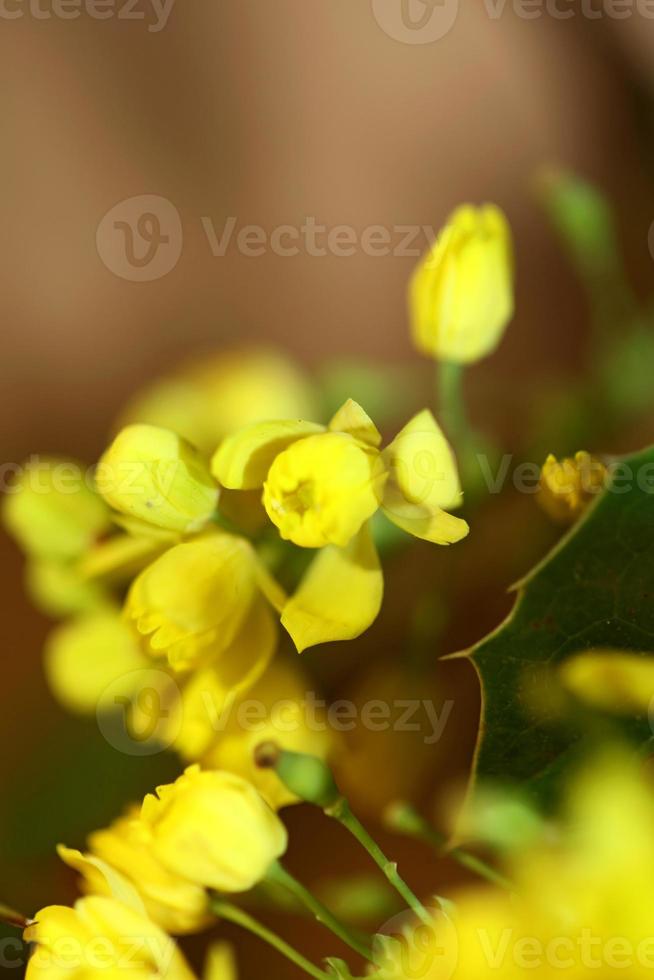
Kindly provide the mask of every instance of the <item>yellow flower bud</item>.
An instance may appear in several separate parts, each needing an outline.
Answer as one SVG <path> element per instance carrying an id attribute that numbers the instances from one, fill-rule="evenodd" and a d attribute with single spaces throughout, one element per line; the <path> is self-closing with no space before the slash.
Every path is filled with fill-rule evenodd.
<path id="1" fill-rule="evenodd" d="M 3 501 L 3 520 L 7 529 L 27 553 L 37 558 L 63 561 L 72 560 L 81 555 L 110 525 L 109 511 L 102 500 L 87 483 L 81 465 L 74 462 L 51 458 L 39 458 L 24 466 L 19 477 L 9 489 Z"/>
<path id="2" fill-rule="evenodd" d="M 286 851 L 287 835 L 284 826 L 250 783 L 235 774 L 218 771 L 201 771 L 199 766 L 191 766 L 175 783 L 159 788 L 156 796 L 145 797 L 141 817 L 151 829 L 153 854 L 169 871 L 201 886 L 229 893 L 246 891 L 262 880 L 271 864 Z"/>
<path id="3" fill-rule="evenodd" d="M 111 895 L 111 882 L 97 871 L 105 864 L 116 871 L 132 885 L 153 922 L 169 933 L 179 935 L 197 932 L 208 925 L 211 919 L 208 909 L 208 895 L 204 888 L 168 871 L 157 859 L 153 852 L 150 827 L 138 818 L 140 808 L 135 807 L 125 816 L 118 819 L 110 827 L 91 833 L 88 843 L 92 854 L 85 856 L 76 851 L 60 847 L 59 854 L 68 865 L 81 873 L 84 879 L 84 888 L 87 894 Z"/>
<path id="4" fill-rule="evenodd" d="M 542 468 L 538 498 L 539 503 L 552 519 L 561 524 L 572 524 L 581 516 L 588 505 L 605 487 L 608 475 L 606 467 L 600 461 L 584 451 L 579 451 L 573 458 L 565 458 L 560 462 L 551 453 L 547 458 Z"/>
<path id="5" fill-rule="evenodd" d="M 264 505 L 271 520 L 278 528 L 282 537 L 302 547 L 319 548 L 331 543 L 344 548 L 380 506 L 384 475 L 378 463 L 379 451 L 342 432 L 329 432 L 310 436 L 295 442 L 275 458 L 264 484 Z"/>
<path id="6" fill-rule="evenodd" d="M 129 592 L 125 608 L 126 614 L 141 635 L 148 638 L 149 651 L 154 655 L 167 656 L 170 664 L 175 670 L 184 670 L 202 665 L 225 651 L 233 643 L 257 596 L 257 568 L 255 552 L 245 538 L 216 531 L 169 549 L 144 570 L 134 581 Z"/>
<path id="7" fill-rule="evenodd" d="M 216 485 L 200 453 L 182 438 L 169 430 L 147 425 L 132 425 L 122 430 L 100 460 L 96 477 L 97 486 L 104 499 L 117 511 L 163 528 L 184 533 L 198 530 L 208 521 L 216 507 L 218 492 Z"/>
<path id="8" fill-rule="evenodd" d="M 512 245 L 510 228 L 502 211 L 494 205 L 485 205 L 478 208 L 464 204 L 454 212 L 435 243 L 416 269 L 410 283 L 409 302 L 412 335 L 415 345 L 423 353 L 441 360 L 464 364 L 474 362 L 491 353 L 498 345 L 514 310 Z"/>
<path id="9" fill-rule="evenodd" d="M 188 980 L 194 980 L 193 974 L 173 940 L 147 918 L 145 914 L 113 898 L 92 896 L 79 900 L 74 907 L 50 906 L 37 913 L 35 920 L 25 931 L 25 941 L 37 944 L 27 966 L 26 980 L 128 980 Z"/>

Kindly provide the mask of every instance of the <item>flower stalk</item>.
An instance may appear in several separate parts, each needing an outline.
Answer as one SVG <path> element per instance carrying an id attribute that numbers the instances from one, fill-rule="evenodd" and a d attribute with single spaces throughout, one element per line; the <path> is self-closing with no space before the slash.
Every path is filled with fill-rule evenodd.
<path id="1" fill-rule="evenodd" d="M 331 980 L 330 975 L 321 970 L 283 939 L 237 906 L 217 896 L 211 900 L 211 909 L 217 917 L 240 927 L 254 935 L 270 946 L 304 972 L 316 980 Z"/>

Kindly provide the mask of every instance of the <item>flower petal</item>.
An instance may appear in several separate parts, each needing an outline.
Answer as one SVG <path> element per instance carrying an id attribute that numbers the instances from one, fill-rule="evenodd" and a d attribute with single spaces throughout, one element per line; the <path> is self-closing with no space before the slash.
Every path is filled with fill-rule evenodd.
<path id="1" fill-rule="evenodd" d="M 437 508 L 453 509 L 461 503 L 462 495 L 455 457 L 445 436 L 429 410 L 424 410 L 416 415 L 400 432 L 382 454 L 382 459 L 390 474 L 386 492 L 395 497 L 394 489 L 399 490 L 404 499 L 433 511 Z"/>
<path id="2" fill-rule="evenodd" d="M 362 442 L 375 447 L 381 445 L 381 436 L 373 422 L 361 406 L 352 399 L 348 399 L 339 409 L 331 420 L 328 427 L 330 431 L 347 433 Z"/>
<path id="3" fill-rule="evenodd" d="M 237 980 L 237 972 L 236 961 L 233 947 L 229 944 L 225 942 L 217 942 L 210 946 L 205 963 L 203 976 L 203 980 Z"/>
<path id="4" fill-rule="evenodd" d="M 260 597 L 253 604 L 241 628 L 230 647 L 208 667 L 195 672 L 183 690 L 182 699 L 176 704 L 179 715 L 173 714 L 169 719 L 170 731 L 179 733 L 175 741 L 175 749 L 187 760 L 195 760 L 201 757 L 222 732 L 228 711 L 235 699 L 257 682 L 269 665 L 277 645 L 278 629 L 275 617 L 264 599 Z"/>
<path id="5" fill-rule="evenodd" d="M 301 438 L 324 431 L 324 426 L 300 420 L 285 420 L 258 423 L 245 427 L 224 440 L 214 455 L 211 464 L 212 473 L 224 488 L 239 490 L 251 490 L 262 486 L 275 457 L 291 444 Z"/>
<path id="6" fill-rule="evenodd" d="M 299 653 L 313 645 L 331 641 L 353 639 L 365 631 L 374 621 L 380 610 L 383 593 L 383 575 L 377 554 L 366 524 L 345 549 L 329 546 L 321 550 L 313 561 L 296 592 L 285 606 L 281 621 L 291 636 Z"/>
<path id="7" fill-rule="evenodd" d="M 383 509 L 384 513 L 394 524 L 413 536 L 438 544 L 445 545 L 458 542 L 467 536 L 469 529 L 467 522 L 448 513 L 439 507 L 417 504 L 407 500 L 397 491 L 386 493 Z"/>
<path id="8" fill-rule="evenodd" d="M 61 844 L 57 846 L 57 854 L 66 865 L 80 874 L 84 879 L 86 890 L 92 894 L 111 897 L 140 913 L 145 914 L 144 904 L 138 892 L 127 878 L 103 860 L 89 853 L 83 854 L 78 850 L 69 848 Z"/>

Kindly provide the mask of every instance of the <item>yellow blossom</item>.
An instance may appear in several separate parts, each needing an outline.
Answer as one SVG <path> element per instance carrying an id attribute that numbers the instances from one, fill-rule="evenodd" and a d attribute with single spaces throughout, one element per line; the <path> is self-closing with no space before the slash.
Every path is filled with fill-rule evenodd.
<path id="1" fill-rule="evenodd" d="M 122 415 L 121 424 L 143 423 L 170 429 L 187 439 L 203 451 L 212 452 L 224 437 L 242 426 L 274 418 L 312 417 L 316 406 L 310 384 L 295 364 L 280 354 L 264 349 L 253 348 L 231 351 L 210 355 L 183 368 L 174 375 L 154 383 L 137 396 Z"/>
<path id="2" fill-rule="evenodd" d="M 274 810 L 299 802 L 272 770 L 259 768 L 255 762 L 255 750 L 262 742 L 273 741 L 284 749 L 326 759 L 335 744 L 326 722 L 324 707 L 316 703 L 309 680 L 296 664 L 277 657 L 257 683 L 218 713 L 213 710 L 214 706 L 205 698 L 202 705 L 194 698 L 197 711 L 189 712 L 189 704 L 184 700 L 183 726 L 176 747 L 186 759 L 200 759 L 205 767 L 221 769 L 238 774 L 251 782 Z"/>
<path id="3" fill-rule="evenodd" d="M 51 688 L 58 700 L 70 710 L 82 714 L 94 714 L 101 705 L 102 696 L 110 685 L 114 698 L 133 695 L 138 676 L 135 672 L 150 665 L 132 632 L 122 618 L 119 610 L 109 605 L 103 605 L 56 627 L 46 641 L 44 660 L 45 673 Z M 115 702 L 107 707 L 115 707 Z"/>
<path id="4" fill-rule="evenodd" d="M 452 917 L 435 912 L 432 926 L 406 927 L 401 939 L 380 945 L 383 958 L 376 976 L 380 980 L 408 980 L 419 976 L 424 980 L 518 980 L 529 977 L 551 980 L 566 976 L 579 980 L 622 975 L 632 980 L 646 980 L 654 967 L 650 896 L 654 864 L 654 793 L 632 755 L 612 749 L 585 766 L 568 791 L 567 802 L 556 823 L 544 824 L 541 835 L 527 844 L 516 843 L 505 860 L 504 871 L 512 884 L 511 892 L 488 886 L 462 889 L 454 893 Z"/>
<path id="5" fill-rule="evenodd" d="M 220 771 L 201 771 L 199 766 L 191 766 L 175 783 L 158 788 L 157 796 L 151 795 L 144 800 L 141 817 L 151 831 L 152 850 L 155 857 L 169 871 L 201 886 L 228 893 L 246 891 L 262 880 L 271 864 L 286 851 L 287 835 L 282 824 L 251 783 L 234 774 Z"/>
<path id="6" fill-rule="evenodd" d="M 25 585 L 30 598 L 36 607 L 53 617 L 63 617 L 89 611 L 107 602 L 107 594 L 100 583 L 87 580 L 76 563 L 45 559 L 33 559 L 27 562 L 25 574 Z"/>
<path id="7" fill-rule="evenodd" d="M 110 827 L 91 833 L 88 842 L 90 853 L 85 855 L 75 850 L 59 847 L 59 854 L 63 861 L 82 875 L 84 889 L 87 894 L 115 896 L 115 878 L 110 871 L 115 871 L 133 887 L 151 920 L 166 932 L 177 935 L 196 932 L 208 925 L 211 919 L 208 909 L 208 895 L 204 888 L 168 871 L 156 858 L 153 852 L 150 828 L 139 817 L 139 808 L 135 807 L 125 816 L 118 819 Z"/>
<path id="8" fill-rule="evenodd" d="M 113 898 L 92 896 L 78 900 L 74 907 L 50 906 L 38 912 L 34 923 L 25 930 L 25 941 L 37 944 L 27 966 L 26 980 L 194 980 L 193 974 L 175 943 L 142 912 Z"/>
<path id="9" fill-rule="evenodd" d="M 87 483 L 81 464 L 61 459 L 39 458 L 27 463 L 22 469 L 19 477 L 9 489 L 3 500 L 3 520 L 7 529 L 29 555 L 39 559 L 66 561 L 78 558 L 110 525 L 109 511 L 102 500 Z"/>
<path id="10" fill-rule="evenodd" d="M 218 491 L 201 454 L 188 442 L 170 430 L 146 425 L 131 425 L 122 430 L 100 460 L 96 476 L 97 486 L 104 499 L 117 511 L 156 526 L 184 533 L 198 530 L 208 521 L 216 507 Z"/>
<path id="11" fill-rule="evenodd" d="M 509 225 L 502 211 L 496 206 L 487 204 L 481 207 L 463 205 L 454 211 L 435 243 L 416 269 L 410 284 L 409 303 L 412 334 L 415 345 L 423 353 L 441 360 L 464 364 L 474 362 L 491 353 L 498 345 L 514 310 L 512 241 Z"/>
<path id="12" fill-rule="evenodd" d="M 260 631 L 250 620 L 252 615 L 266 617 L 259 591 L 265 579 L 254 550 L 246 539 L 217 530 L 168 549 L 137 577 L 130 588 L 125 607 L 126 616 L 147 641 L 148 651 L 155 656 L 166 656 L 174 670 L 184 670 L 208 664 L 238 642 L 247 646 L 251 634 L 253 644 L 259 645 Z M 251 667 L 251 650 L 241 652 L 239 659 L 246 675 Z M 271 651 L 267 642 L 259 651 L 268 658 Z"/>
<path id="13" fill-rule="evenodd" d="M 650 710 L 654 698 L 654 662 L 651 654 L 639 654 L 616 650 L 599 650 L 595 649 L 572 656 L 559 667 L 559 676 L 565 688 L 590 706 L 613 713 L 630 715 Z"/>
<path id="14" fill-rule="evenodd" d="M 264 505 L 271 520 L 278 528 L 281 536 L 302 547 L 319 548 L 331 543 L 344 548 L 380 506 L 383 483 L 381 470 L 377 467 L 378 453 L 347 433 L 330 432 L 307 437 L 294 443 L 276 457 L 264 483 Z"/>
<path id="15" fill-rule="evenodd" d="M 552 519 L 561 524 L 572 524 L 581 516 L 588 505 L 599 494 L 606 484 L 608 476 L 606 467 L 600 461 L 584 451 L 578 451 L 573 458 L 564 458 L 560 463 L 552 453 L 547 458 L 542 468 L 538 498 L 539 503 Z"/>
<path id="16" fill-rule="evenodd" d="M 446 512 L 462 503 L 454 455 L 431 413 L 423 410 L 406 426 L 386 449 L 380 450 L 381 438 L 373 422 L 358 404 L 349 399 L 326 427 L 302 421 L 279 421 L 250 426 L 225 439 L 212 459 L 212 470 L 221 485 L 237 492 L 261 487 L 267 513 L 283 537 L 302 547 L 321 548 L 294 595 L 282 607 L 282 622 L 300 651 L 316 643 L 354 638 L 370 626 L 379 612 L 383 590 L 383 573 L 366 523 L 380 507 L 389 519 L 410 534 L 442 545 L 458 541 L 468 533 L 468 524 Z"/>

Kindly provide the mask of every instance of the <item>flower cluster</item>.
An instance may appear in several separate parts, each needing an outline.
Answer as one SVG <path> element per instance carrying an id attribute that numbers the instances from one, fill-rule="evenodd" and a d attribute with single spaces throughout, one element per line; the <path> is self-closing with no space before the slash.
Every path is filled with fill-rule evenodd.
<path id="1" fill-rule="evenodd" d="M 246 892 L 263 879 L 270 867 L 286 850 L 287 837 L 284 825 L 248 781 L 224 771 L 202 771 L 196 766 L 190 768 L 173 784 L 161 787 L 108 829 L 91 834 L 88 854 L 60 846 L 59 853 L 64 862 L 81 874 L 85 896 L 72 908 L 53 906 L 41 910 L 26 930 L 26 939 L 36 944 L 27 969 L 27 980 L 50 980 L 54 977 L 86 978 L 104 977 L 165 978 L 169 980 L 192 980 L 193 974 L 171 936 L 199 931 L 212 923 L 211 891 L 225 894 Z M 212 958 L 204 980 L 225 980 L 225 954 Z"/>

